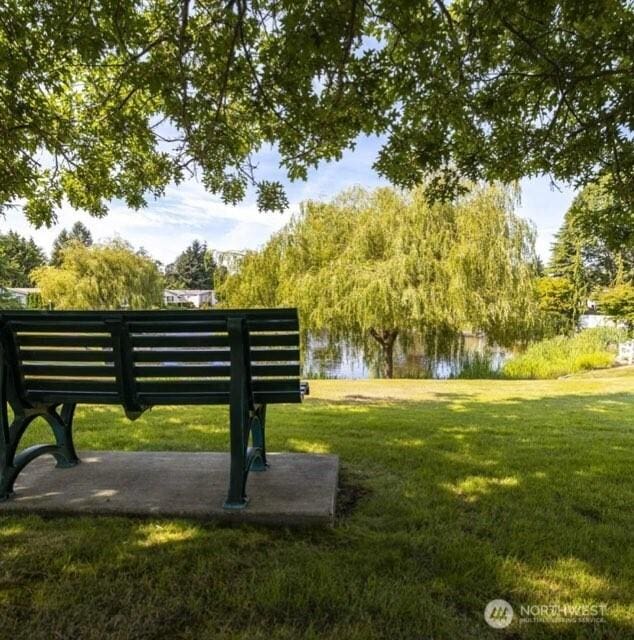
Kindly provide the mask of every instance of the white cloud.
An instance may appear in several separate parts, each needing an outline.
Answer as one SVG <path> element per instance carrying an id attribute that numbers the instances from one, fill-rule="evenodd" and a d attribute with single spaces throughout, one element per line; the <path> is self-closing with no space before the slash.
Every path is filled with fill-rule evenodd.
<path id="1" fill-rule="evenodd" d="M 370 188 L 387 183 L 371 169 L 382 140 L 362 136 L 354 150 L 346 151 L 339 162 L 324 164 L 310 171 L 308 181 L 286 185 L 291 205 L 285 214 L 258 212 L 253 193 L 237 206 L 225 205 L 219 198 L 208 193 L 200 183 L 192 179 L 178 186 L 170 185 L 164 198 L 150 201 L 147 208 L 140 211 L 129 210 L 122 202 L 113 202 L 107 218 L 97 219 L 76 211 L 66 203 L 59 212 L 57 224 L 51 228 L 35 229 L 29 225 L 19 209 L 9 211 L 3 221 L 0 217 L 0 230 L 12 229 L 26 236 L 31 236 L 48 251 L 59 232 L 80 220 L 89 228 L 97 241 L 119 235 L 137 247 L 142 246 L 163 263 L 171 262 L 193 239 L 205 240 L 211 248 L 221 250 L 238 250 L 260 246 L 298 211 L 300 201 L 308 199 L 329 199 L 345 188 L 359 183 Z M 574 195 L 572 189 L 553 190 L 545 177 L 522 181 L 522 200 L 518 213 L 535 221 L 538 231 L 537 247 L 541 256 L 547 261 L 552 240 Z M 279 158 L 274 149 L 266 149 L 260 154 L 258 172 L 262 176 L 283 179 L 283 173 L 279 167 Z"/>
<path id="2" fill-rule="evenodd" d="M 254 201 L 248 201 L 235 206 L 224 204 L 217 198 L 207 193 L 199 183 L 191 181 L 178 186 L 169 186 L 163 199 L 149 202 L 147 208 L 139 211 L 130 210 L 122 203 L 116 202 L 111 205 L 109 213 L 105 218 L 94 218 L 85 213 L 78 212 L 65 203 L 58 213 L 57 222 L 53 227 L 36 229 L 28 223 L 19 209 L 9 210 L 2 224 L 2 230 L 14 230 L 27 237 L 32 236 L 34 240 L 49 252 L 55 238 L 63 228 L 69 228 L 77 221 L 83 222 L 90 230 L 95 240 L 99 241 L 119 235 L 138 247 L 142 246 L 156 258 L 165 263 L 172 261 L 181 251 L 195 239 L 204 240 L 213 248 L 222 250 L 233 249 L 254 248 L 266 241 L 271 234 L 281 228 L 290 218 L 292 212 L 297 210 L 297 205 L 293 206 L 284 214 L 259 212 Z"/>

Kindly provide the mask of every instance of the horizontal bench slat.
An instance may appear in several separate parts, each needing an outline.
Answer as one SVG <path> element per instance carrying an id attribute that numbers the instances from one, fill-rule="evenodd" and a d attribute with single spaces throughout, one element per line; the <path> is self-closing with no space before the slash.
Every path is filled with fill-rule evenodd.
<path id="1" fill-rule="evenodd" d="M 274 318 L 265 319 L 247 318 L 247 325 L 250 331 L 299 331 L 299 322 L 297 316 L 293 318 L 282 318 L 278 319 Z"/>
<path id="2" fill-rule="evenodd" d="M 298 391 L 287 391 L 277 392 L 271 391 L 269 392 L 256 392 L 254 395 L 254 399 L 256 403 L 263 404 L 290 403 L 301 403 L 302 399 L 302 394 Z"/>
<path id="3" fill-rule="evenodd" d="M 297 310 L 293 308 L 252 308 L 250 309 L 223 309 L 189 310 L 183 309 L 175 311 L 163 310 L 104 310 L 100 311 L 92 310 L 55 311 L 41 310 L 7 310 L 1 312 L 2 317 L 12 321 L 29 322 L 37 322 L 43 320 L 51 322 L 98 322 L 104 320 L 124 318 L 129 322 L 135 321 L 194 320 L 198 321 L 203 319 L 216 320 L 232 317 L 244 317 L 249 321 L 260 320 L 268 322 L 273 320 L 298 319 Z"/>
<path id="4" fill-rule="evenodd" d="M 227 329 L 227 324 L 225 320 L 157 320 L 153 321 L 132 321 L 127 323 L 128 329 L 131 334 L 160 333 L 176 333 L 180 332 L 185 333 L 196 333 L 200 332 L 205 333 L 226 333 Z"/>
<path id="5" fill-rule="evenodd" d="M 230 400 L 228 392 L 221 392 L 217 393 L 175 393 L 169 394 L 163 393 L 159 394 L 151 393 L 139 393 L 138 396 L 140 403 L 148 406 L 183 405 L 228 405 Z"/>
<path id="6" fill-rule="evenodd" d="M 171 393 L 173 394 L 140 393 L 138 397 L 141 403 L 149 406 L 219 404 L 229 404 L 229 393 Z M 270 392 L 256 393 L 254 399 L 257 404 L 277 404 L 298 403 L 303 400 L 299 392 L 282 391 L 278 393 Z"/>
<path id="7" fill-rule="evenodd" d="M 121 401 L 118 393 L 96 393 L 88 391 L 52 391 L 31 391 L 26 394 L 28 401 L 41 403 L 70 402 L 119 405 Z M 218 393 L 173 393 L 167 394 L 139 393 L 138 398 L 141 403 L 148 406 L 159 405 L 193 405 L 210 404 L 225 405 L 229 403 L 229 394 L 224 392 Z M 274 392 L 268 391 L 254 394 L 255 403 L 271 404 L 280 403 L 301 403 L 301 394 L 297 392 Z"/>
<path id="8" fill-rule="evenodd" d="M 171 320 L 131 321 L 128 324 L 129 331 L 133 334 L 157 332 L 156 333 L 200 332 L 214 333 L 227 331 L 227 320 Z M 247 319 L 247 325 L 250 331 L 287 331 L 298 332 L 299 324 L 297 318 L 279 319 L 273 318 L 268 320 L 264 319 Z"/>
<path id="9" fill-rule="evenodd" d="M 185 336 L 163 335 L 137 335 L 130 335 L 130 340 L 133 347 L 146 348 L 156 347 L 156 348 L 179 347 L 224 347 L 228 346 L 228 334 L 210 335 L 193 335 Z"/>
<path id="10" fill-rule="evenodd" d="M 90 350 L 46 349 L 28 349 L 22 348 L 20 352 L 21 361 L 54 362 L 113 362 L 113 354 L 112 350 L 98 349 Z"/>
<path id="11" fill-rule="evenodd" d="M 249 342 L 251 347 L 270 346 L 274 347 L 281 346 L 299 346 L 299 334 L 270 333 L 272 334 L 251 334 L 249 337 Z"/>
<path id="12" fill-rule="evenodd" d="M 135 365 L 134 371 L 135 378 L 157 378 L 210 377 L 230 377 L 231 369 L 229 365 L 204 366 L 200 365 Z M 297 365 L 252 365 L 251 370 L 252 377 L 299 377 L 301 368 Z M 64 370 L 71 371 L 76 367 L 68 367 Z"/>
<path id="13" fill-rule="evenodd" d="M 259 349 L 250 351 L 250 359 L 252 363 L 267 362 L 275 361 L 280 362 L 299 362 L 300 358 L 300 354 L 299 349 Z"/>
<path id="14" fill-rule="evenodd" d="M 121 405 L 121 399 L 118 393 L 98 393 L 87 391 L 31 391 L 26 394 L 27 401 L 35 403 L 43 403 L 48 404 L 62 402 L 105 404 Z"/>
<path id="15" fill-rule="evenodd" d="M 163 380 L 146 381 L 142 380 L 137 382 L 136 386 L 138 395 L 146 393 L 162 394 L 195 393 L 229 393 L 230 380 L 209 380 L 202 382 L 178 379 L 169 381 Z"/>
<path id="16" fill-rule="evenodd" d="M 49 335 L 41 333 L 36 335 L 32 334 L 18 334 L 18 346 L 62 347 L 99 347 L 106 348 L 112 346 L 112 340 L 111 336 L 88 335 Z"/>
<path id="17" fill-rule="evenodd" d="M 139 394 L 148 393 L 153 393 L 157 394 L 164 393 L 168 394 L 185 393 L 229 392 L 230 386 L 230 381 L 221 379 L 215 380 L 207 380 L 203 382 L 178 379 L 178 380 L 138 381 L 136 386 Z M 253 380 L 253 387 L 254 393 L 261 392 L 290 392 L 295 391 L 299 392 L 300 384 L 298 379 L 271 379 L 267 380 Z"/>
<path id="18" fill-rule="evenodd" d="M 73 392 L 112 393 L 118 393 L 118 388 L 115 381 L 99 379 L 83 380 L 58 380 L 26 379 L 25 382 L 26 391 L 48 391 Z"/>
<path id="19" fill-rule="evenodd" d="M 167 378 L 174 377 L 178 378 L 187 377 L 230 377 L 230 365 L 205 366 L 195 365 L 190 366 L 184 365 L 158 365 L 151 366 L 134 366 L 134 374 L 136 378 L 153 377 Z"/>
<path id="20" fill-rule="evenodd" d="M 178 362 L 186 363 L 191 362 L 230 362 L 230 350 L 177 350 L 173 349 L 167 350 L 134 349 L 133 358 L 136 363 L 155 362 L 163 362 L 167 363 Z M 251 362 L 298 362 L 300 357 L 299 349 L 260 349 L 251 351 Z"/>
<path id="21" fill-rule="evenodd" d="M 136 349 L 132 352 L 135 363 L 156 362 L 164 362 L 168 363 L 175 362 L 230 362 L 230 350 L 144 350 Z"/>
<path id="22" fill-rule="evenodd" d="M 228 333 L 214 335 L 210 334 L 196 335 L 161 335 L 131 334 L 131 342 L 134 347 L 144 348 L 191 347 L 225 347 L 229 345 Z M 299 345 L 299 338 L 298 334 L 271 333 L 250 335 L 250 343 L 252 347 L 268 346 L 275 347 Z"/>
<path id="23" fill-rule="evenodd" d="M 61 320 L 50 317 L 42 317 L 41 319 L 27 320 L 17 320 L 11 319 L 9 323 L 12 329 L 18 332 L 69 333 L 107 333 L 108 329 L 104 321 L 95 321 L 77 320 L 73 321 L 67 320 Z"/>
<path id="24" fill-rule="evenodd" d="M 114 366 L 105 365 L 73 365 L 35 364 L 22 364 L 22 373 L 26 375 L 31 375 L 51 377 L 52 376 L 75 377 L 114 377 L 116 372 Z"/>
<path id="25" fill-rule="evenodd" d="M 143 404 L 150 406 L 181 405 L 225 405 L 229 403 L 229 393 L 203 393 L 155 394 L 147 393 L 138 395 L 139 401 Z M 32 402 L 53 403 L 60 401 L 83 403 L 106 404 L 118 405 L 121 401 L 117 393 L 97 393 L 73 391 L 69 392 L 41 391 L 27 392 L 27 399 Z M 280 403 L 301 403 L 301 394 L 292 392 L 264 392 L 255 394 L 255 402 L 271 404 Z"/>
<path id="26" fill-rule="evenodd" d="M 296 391 L 299 392 L 300 388 L 300 382 L 298 378 L 288 379 L 281 379 L 252 380 L 252 384 L 254 393 L 267 392 L 269 391 L 278 393 L 281 392 L 292 392 Z"/>
<path id="27" fill-rule="evenodd" d="M 299 364 L 289 364 L 287 365 L 251 365 L 251 373 L 252 377 L 282 376 L 289 377 L 300 377 L 300 368 Z"/>

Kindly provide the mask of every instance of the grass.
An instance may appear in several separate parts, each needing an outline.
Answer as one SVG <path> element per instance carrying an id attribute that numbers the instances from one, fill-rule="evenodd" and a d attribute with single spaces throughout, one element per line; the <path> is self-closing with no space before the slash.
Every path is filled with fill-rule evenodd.
<path id="1" fill-rule="evenodd" d="M 313 381 L 310 398 L 301 406 L 270 407 L 268 437 L 271 449 L 338 453 L 343 463 L 342 501 L 349 509 L 332 531 L 294 531 L 251 527 L 229 528 L 177 520 L 140 520 L 107 517 L 55 518 L 0 516 L 0 638 L 221 639 L 351 639 L 626 638 L 634 636 L 634 580 L 632 455 L 634 447 L 634 371 L 619 375 L 549 381 Z M 87 407 L 78 410 L 76 434 L 79 449 L 227 450 L 227 412 L 224 408 L 156 409 L 130 424 L 117 408 Z M 486 602 L 502 597 L 515 606 L 553 604 L 607 604 L 605 623 L 514 623 L 506 630 L 491 630 L 482 619 Z"/>
<path id="2" fill-rule="evenodd" d="M 610 328 L 586 329 L 572 336 L 557 336 L 531 345 L 522 353 L 515 356 L 504 364 L 501 373 L 503 378 L 520 379 L 550 379 L 583 371 L 610 367 L 614 362 L 617 344 L 627 338 L 627 331 Z"/>

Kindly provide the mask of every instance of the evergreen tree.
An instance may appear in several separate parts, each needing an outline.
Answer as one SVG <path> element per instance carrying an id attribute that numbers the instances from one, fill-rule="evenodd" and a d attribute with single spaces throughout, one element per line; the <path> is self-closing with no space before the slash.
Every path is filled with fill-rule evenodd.
<path id="1" fill-rule="evenodd" d="M 0 235 L 0 285 L 12 287 L 32 287 L 31 273 L 46 262 L 46 258 L 42 249 L 36 244 L 32 238 L 28 240 L 13 231 Z"/>
<path id="2" fill-rule="evenodd" d="M 555 236 L 549 266 L 549 273 L 554 276 L 583 281 L 585 288 L 589 290 L 594 288 L 611 284 L 616 278 L 619 266 L 619 262 L 622 258 L 621 252 L 611 250 L 604 241 L 596 236 L 589 235 L 578 225 L 578 219 L 571 208 L 566 214 L 562 226 Z M 579 269 L 583 271 L 581 275 L 573 273 Z"/>
<path id="3" fill-rule="evenodd" d="M 58 235 L 53 244 L 51 256 L 51 265 L 56 266 L 60 266 L 62 262 L 62 251 L 72 243 L 78 243 L 87 247 L 92 246 L 93 242 L 92 234 L 89 230 L 81 221 L 76 221 L 69 232 L 64 228 Z"/>
<path id="4" fill-rule="evenodd" d="M 216 262 L 212 254 L 208 249 L 206 243 L 195 240 L 176 259 L 173 263 L 167 265 L 165 272 L 166 284 L 167 288 L 198 289 L 212 289 L 214 285 L 214 273 L 217 267 Z"/>
<path id="5" fill-rule="evenodd" d="M 547 300 L 542 300 L 552 313 L 556 313 L 554 307 L 558 307 L 562 317 L 568 319 L 575 328 L 579 316 L 586 311 L 588 300 L 602 291 L 634 276 L 634 247 L 631 243 L 634 236 L 626 230 L 626 224 L 623 220 L 621 225 L 611 224 L 609 235 L 600 224 L 587 224 L 594 216 L 601 221 L 604 211 L 614 206 L 613 200 L 605 193 L 604 186 L 594 185 L 583 190 L 575 199 L 566 214 L 562 226 L 556 235 L 553 245 L 548 271 L 551 276 L 567 283 L 559 282 L 550 287 L 544 285 L 543 289 L 548 292 Z M 555 290 L 561 293 L 557 304 L 553 306 L 550 301 Z"/>

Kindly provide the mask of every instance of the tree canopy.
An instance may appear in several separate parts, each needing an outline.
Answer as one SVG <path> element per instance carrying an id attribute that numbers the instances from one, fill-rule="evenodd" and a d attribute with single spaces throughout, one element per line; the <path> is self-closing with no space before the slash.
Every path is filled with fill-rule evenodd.
<path id="1" fill-rule="evenodd" d="M 538 306 L 544 317 L 544 322 L 546 333 L 563 334 L 568 334 L 577 329 L 579 318 L 587 308 L 589 291 L 584 287 L 576 287 L 573 281 L 566 277 L 554 276 L 545 276 L 539 278 L 536 284 L 536 291 L 538 298 Z"/>
<path id="2" fill-rule="evenodd" d="M 395 184 L 409 188 L 424 181 L 431 195 L 455 195 L 464 184 L 463 179 L 511 182 L 521 177 L 545 173 L 556 179 L 585 185 L 610 172 L 612 194 L 631 212 L 634 189 L 633 61 L 634 9 L 628 0 L 548 0 L 541 2 L 474 0 L 305 0 L 164 0 L 101 2 L 54 0 L 6 0 L 0 7 L 0 206 L 25 200 L 25 214 L 35 225 L 50 224 L 62 199 L 94 215 L 105 215 L 109 199 L 121 198 L 132 208 L 143 206 L 148 196 L 163 194 L 166 185 L 196 170 L 207 189 L 232 204 L 242 199 L 253 184 L 262 210 L 283 209 L 287 201 L 281 183 L 257 172 L 252 156 L 266 144 L 279 151 L 282 167 L 290 180 L 301 179 L 322 160 L 337 159 L 362 134 L 382 136 L 383 144 L 374 167 Z"/>
<path id="3" fill-rule="evenodd" d="M 60 266 L 41 267 L 34 272 L 34 279 L 40 290 L 42 304 L 59 309 L 145 309 L 162 305 L 163 280 L 155 262 L 142 253 L 133 251 L 130 245 L 120 240 L 115 240 L 105 244 L 88 246 L 78 242 L 69 244 L 62 250 Z"/>
<path id="4" fill-rule="evenodd" d="M 601 245 L 617 259 L 621 259 L 634 270 L 634 207 L 629 207 L 615 195 L 616 191 L 614 176 L 606 175 L 596 182 L 588 185 L 578 194 L 567 213 L 571 225 L 587 244 L 592 243 Z"/>
<path id="5" fill-rule="evenodd" d="M 483 330 L 494 340 L 506 343 L 527 335 L 534 320 L 533 285 L 535 262 L 533 230 L 512 212 L 511 195 L 500 187 L 480 188 L 455 203 L 429 204 L 420 188 L 408 193 L 384 188 L 370 193 L 359 188 L 343 193 L 330 203 L 308 202 L 301 213 L 260 252 L 247 253 L 238 272 L 228 277 L 219 291 L 228 305 L 297 305 L 306 329 L 328 332 L 329 337 L 367 345 L 377 342 L 383 352 L 384 375 L 391 378 L 393 349 L 397 337 L 415 332 L 424 334 Z"/>
<path id="6" fill-rule="evenodd" d="M 634 284 L 621 282 L 601 292 L 598 300 L 600 309 L 606 314 L 625 322 L 630 330 L 634 329 Z"/>

